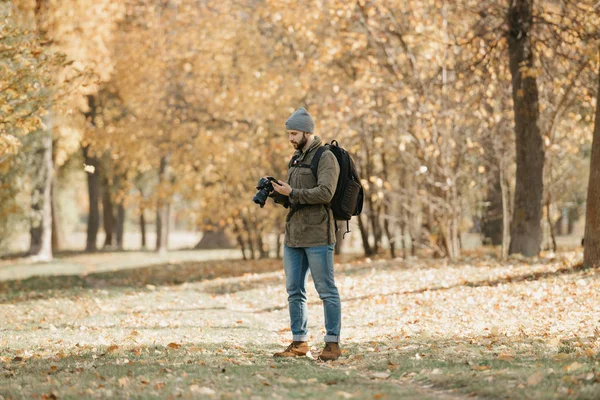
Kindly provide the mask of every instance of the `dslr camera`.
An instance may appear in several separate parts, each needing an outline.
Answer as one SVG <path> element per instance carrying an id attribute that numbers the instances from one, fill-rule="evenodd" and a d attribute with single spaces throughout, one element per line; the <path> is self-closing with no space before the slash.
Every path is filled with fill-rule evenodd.
<path id="1" fill-rule="evenodd" d="M 258 191 L 252 199 L 254 203 L 259 204 L 261 208 L 263 208 L 267 199 L 274 190 L 271 181 L 278 182 L 275 178 L 271 176 L 267 176 L 260 179 L 256 187 Z"/>

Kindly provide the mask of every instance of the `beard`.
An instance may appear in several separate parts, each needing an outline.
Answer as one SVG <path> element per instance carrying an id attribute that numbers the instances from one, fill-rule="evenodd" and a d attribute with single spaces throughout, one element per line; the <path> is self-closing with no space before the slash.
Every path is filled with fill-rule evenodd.
<path id="1" fill-rule="evenodd" d="M 294 142 L 292 142 L 294 149 L 298 150 L 302 150 L 307 143 L 308 139 L 307 137 L 303 135 L 302 139 L 298 143 Z"/>

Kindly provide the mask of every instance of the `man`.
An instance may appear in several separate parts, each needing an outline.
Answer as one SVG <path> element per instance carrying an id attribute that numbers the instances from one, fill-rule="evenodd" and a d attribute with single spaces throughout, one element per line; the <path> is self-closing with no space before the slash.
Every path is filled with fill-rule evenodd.
<path id="1" fill-rule="evenodd" d="M 314 122 L 311 116 L 304 108 L 300 108 L 290 116 L 286 123 L 288 137 L 295 150 L 288 172 L 287 183 L 282 181 L 273 182 L 273 187 L 279 195 L 272 193 L 277 197 L 288 196 L 290 211 L 286 219 L 284 251 L 284 264 L 293 342 L 283 351 L 273 354 L 279 357 L 305 356 L 308 352 L 307 308 L 306 285 L 309 269 L 320 298 L 323 302 L 326 332 L 324 349 L 318 358 L 325 361 L 336 360 L 340 355 L 339 339 L 341 324 L 341 305 L 338 290 L 334 281 L 333 258 L 335 242 L 335 222 L 329 204 L 335 192 L 339 173 L 339 166 L 334 154 L 327 150 L 321 155 L 316 180 L 309 166 L 317 149 L 322 146 L 321 140 L 314 136 Z"/>

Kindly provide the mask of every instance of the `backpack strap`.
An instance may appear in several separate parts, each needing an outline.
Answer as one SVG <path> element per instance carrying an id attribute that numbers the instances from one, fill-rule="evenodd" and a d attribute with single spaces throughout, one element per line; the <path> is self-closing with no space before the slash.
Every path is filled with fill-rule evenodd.
<path id="1" fill-rule="evenodd" d="M 342 239 L 344 239 L 346 234 L 351 232 L 350 228 L 349 227 L 349 220 L 346 220 L 347 229 L 346 232 L 343 233 Z"/>
<path id="2" fill-rule="evenodd" d="M 294 167 L 301 168 L 310 168 L 315 178 L 318 182 L 318 167 L 320 159 L 324 151 L 328 149 L 329 145 L 324 145 L 317 149 L 315 154 L 312 159 L 311 164 L 296 163 L 296 157 L 292 157 L 288 165 L 288 168 Z"/>
<path id="3" fill-rule="evenodd" d="M 295 155 L 297 156 L 293 156 L 290 160 L 288 164 L 288 169 L 292 167 L 293 166 L 297 166 L 296 161 L 299 156 L 300 155 Z"/>
<path id="4" fill-rule="evenodd" d="M 310 167 L 313 174 L 318 183 L 318 167 L 320 159 L 322 155 L 329 147 L 328 145 L 325 145 L 318 148 L 311 162 Z"/>

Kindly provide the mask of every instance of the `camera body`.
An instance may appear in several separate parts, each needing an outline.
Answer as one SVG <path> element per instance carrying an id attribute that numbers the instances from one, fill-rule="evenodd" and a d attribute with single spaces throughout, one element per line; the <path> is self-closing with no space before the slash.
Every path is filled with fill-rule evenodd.
<path id="1" fill-rule="evenodd" d="M 275 178 L 271 176 L 267 176 L 260 179 L 256 187 L 258 191 L 252 199 L 254 203 L 259 204 L 261 208 L 263 208 L 268 197 L 274 190 L 271 182 L 278 182 Z"/>

